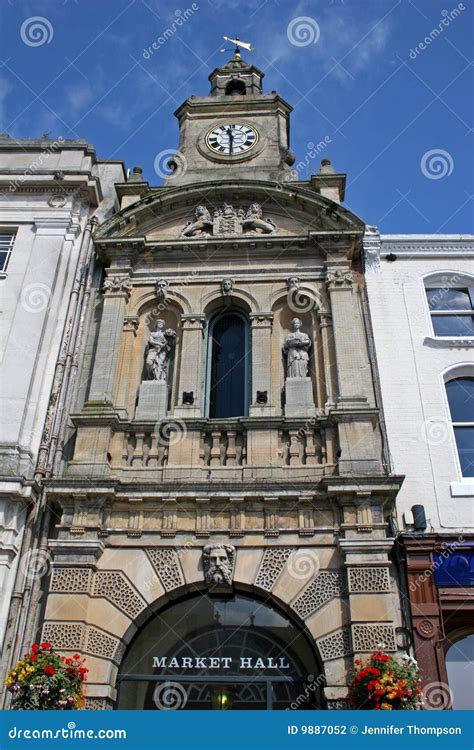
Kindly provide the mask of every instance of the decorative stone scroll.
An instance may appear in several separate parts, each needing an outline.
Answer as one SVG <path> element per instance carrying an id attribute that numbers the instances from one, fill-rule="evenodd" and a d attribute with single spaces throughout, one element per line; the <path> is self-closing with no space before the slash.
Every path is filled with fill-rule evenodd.
<path id="1" fill-rule="evenodd" d="M 349 589 L 350 593 L 364 593 L 366 592 L 389 593 L 391 588 L 389 572 L 387 567 L 378 566 L 376 567 L 367 567 L 349 568 L 348 573 Z"/>
<path id="2" fill-rule="evenodd" d="M 91 587 L 92 577 L 93 573 L 91 569 L 85 568 L 55 568 L 53 571 L 50 584 L 50 593 L 89 593 Z"/>
<path id="3" fill-rule="evenodd" d="M 326 279 L 326 283 L 329 288 L 348 287 L 352 287 L 353 281 L 352 271 L 349 269 L 331 269 L 327 271 Z"/>
<path id="4" fill-rule="evenodd" d="M 175 549 L 171 548 L 156 547 L 154 548 L 147 548 L 146 551 L 148 557 L 165 590 L 170 591 L 185 584 L 181 570 L 178 555 Z"/>
<path id="5" fill-rule="evenodd" d="M 320 571 L 316 577 L 291 606 L 294 611 L 303 619 L 308 618 L 311 614 L 337 596 L 341 596 L 344 590 L 345 579 L 343 571 Z"/>
<path id="6" fill-rule="evenodd" d="M 396 647 L 395 632 L 393 624 L 354 624 L 352 627 L 352 636 L 354 652 L 372 652 L 382 643 L 385 651 L 396 651 Z"/>
<path id="7" fill-rule="evenodd" d="M 261 562 L 257 576 L 254 584 L 267 591 L 271 591 L 273 587 L 287 563 L 289 557 L 294 550 L 294 547 L 266 547 L 264 556 Z"/>
<path id="8" fill-rule="evenodd" d="M 348 628 L 342 628 L 342 629 L 334 632 L 317 641 L 317 644 L 321 657 L 324 661 L 343 657 L 349 655 L 351 651 L 350 633 Z"/>
<path id="9" fill-rule="evenodd" d="M 225 203 L 220 207 L 215 209 L 212 217 L 208 208 L 202 204 L 196 207 L 194 218 L 187 223 L 181 233 L 181 238 L 205 238 L 213 236 L 223 236 L 232 237 L 244 235 L 269 235 L 277 233 L 277 228 L 272 220 L 263 216 L 261 205 L 255 202 L 246 209 L 240 207 L 236 209 L 229 203 Z"/>
<path id="10" fill-rule="evenodd" d="M 104 293 L 125 293 L 128 297 L 132 290 L 132 285 L 131 280 L 129 275 L 124 276 L 116 275 L 111 275 L 106 278 L 103 284 L 103 288 L 102 289 Z"/>
<path id="11" fill-rule="evenodd" d="M 123 574 L 117 571 L 98 571 L 95 575 L 92 595 L 98 597 L 104 597 L 127 615 L 131 619 L 135 619 L 140 612 L 147 606 L 145 601 L 136 593 Z"/>

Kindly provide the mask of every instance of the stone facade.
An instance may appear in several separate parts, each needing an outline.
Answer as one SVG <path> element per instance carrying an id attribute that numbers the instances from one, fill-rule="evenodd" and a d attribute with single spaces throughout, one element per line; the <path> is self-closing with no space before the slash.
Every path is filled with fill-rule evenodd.
<path id="1" fill-rule="evenodd" d="M 176 113 L 182 129 L 176 168 L 164 187 L 149 187 L 137 170 L 130 181 L 115 185 L 122 210 L 100 224 L 93 241 L 106 275 L 100 288 L 96 279 L 81 355 L 80 373 L 72 392 L 65 442 L 70 448 L 60 469 L 45 483 L 48 504 L 55 509 L 47 530 L 47 550 L 52 560 L 42 610 L 33 613 L 38 631 L 66 652 L 80 650 L 87 655 L 90 671 L 88 697 L 92 707 L 108 709 L 115 702 L 119 668 L 135 633 L 171 600 L 211 589 L 249 592 L 285 612 L 307 636 L 324 673 L 324 699 L 328 708 L 345 706 L 348 668 L 355 654 L 369 652 L 382 640 L 393 653 L 400 647 L 395 630 L 402 625 L 397 580 L 389 555 L 393 544 L 391 518 L 401 479 L 390 471 L 383 446 L 379 400 L 371 368 L 362 267 L 363 221 L 342 206 L 345 179 L 325 163 L 319 174 L 304 182 L 295 181 L 285 134 L 290 108 L 276 95 L 261 94 L 261 73 L 235 58 L 232 65 L 213 72 L 211 97 L 188 100 Z M 210 362 L 214 319 L 229 309 L 244 323 L 248 343 L 246 403 L 239 416 L 210 418 Z M 166 413 L 157 420 L 141 402 L 141 385 L 150 381 L 145 367 L 150 336 L 159 320 L 176 335 L 166 368 Z M 259 135 L 245 155 L 207 153 L 205 134 L 231 116 L 240 119 Z M 297 369 L 289 373 L 283 351 L 294 318 L 299 320 L 305 348 L 309 353 L 302 398 L 292 392 L 292 409 L 287 409 L 288 383 Z M 246 86 L 246 96 L 226 96 L 228 72 Z"/>
<path id="2" fill-rule="evenodd" d="M 18 603 L 31 583 L 45 574 L 50 563 L 47 550 L 37 548 L 35 535 L 41 527 L 43 516 L 37 509 L 43 505 L 41 479 L 52 473 L 63 448 L 60 410 L 65 406 L 68 383 L 73 383 L 78 364 L 79 320 L 89 292 L 88 275 L 91 271 L 92 244 L 91 234 L 96 225 L 110 214 L 115 200 L 114 182 L 123 178 L 123 167 L 118 163 L 97 162 L 93 149 L 84 141 L 15 140 L 4 134 L 0 136 L 0 235 L 14 237 L 8 264 L 0 274 L 2 296 L 1 357 L 0 498 L 0 646 L 2 650 L 2 667 L 6 667 L 14 656 L 12 645 L 20 636 Z"/>

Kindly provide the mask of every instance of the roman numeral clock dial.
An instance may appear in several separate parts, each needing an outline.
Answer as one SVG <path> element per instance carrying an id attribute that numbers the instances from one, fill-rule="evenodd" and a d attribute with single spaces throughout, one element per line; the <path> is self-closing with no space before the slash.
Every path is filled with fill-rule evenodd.
<path id="1" fill-rule="evenodd" d="M 206 140 L 207 145 L 214 153 L 227 156 L 240 155 L 250 150 L 257 142 L 258 138 L 258 134 L 256 130 L 250 126 L 240 123 L 225 123 L 215 127 L 207 133 Z"/>

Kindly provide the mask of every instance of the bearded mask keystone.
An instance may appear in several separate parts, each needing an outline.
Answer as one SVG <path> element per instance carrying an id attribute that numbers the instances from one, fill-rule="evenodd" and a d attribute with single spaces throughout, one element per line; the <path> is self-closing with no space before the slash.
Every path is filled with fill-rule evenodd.
<path id="1" fill-rule="evenodd" d="M 235 549 L 232 545 L 217 544 L 212 545 L 207 545 L 203 550 L 203 564 L 205 581 L 210 586 L 231 586 L 232 582 L 235 556 Z"/>

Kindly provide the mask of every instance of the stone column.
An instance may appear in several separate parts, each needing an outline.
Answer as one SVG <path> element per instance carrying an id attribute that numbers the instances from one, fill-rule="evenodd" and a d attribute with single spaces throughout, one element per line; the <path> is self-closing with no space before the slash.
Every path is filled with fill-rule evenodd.
<path id="1" fill-rule="evenodd" d="M 123 320 L 123 324 L 124 344 L 122 350 L 122 357 L 119 366 L 119 387 L 116 402 L 116 408 L 123 412 L 124 418 L 128 418 L 127 399 L 129 384 L 126 374 L 130 371 L 130 364 L 133 353 L 134 343 L 139 324 L 139 320 L 138 316 L 125 316 Z"/>
<path id="2" fill-rule="evenodd" d="M 272 368 L 271 355 L 271 342 L 273 313 L 250 314 L 252 330 L 252 392 L 250 401 L 249 416 L 274 416 L 275 408 L 272 402 L 271 381 Z"/>
<path id="3" fill-rule="evenodd" d="M 104 302 L 93 372 L 87 406 L 106 406 L 113 407 L 113 399 L 116 380 L 118 359 L 126 306 L 132 287 L 129 273 L 122 271 L 108 275 L 104 283 Z"/>
<path id="4" fill-rule="evenodd" d="M 400 624 L 400 609 L 398 592 L 392 590 L 389 554 L 393 546 L 394 540 L 385 536 L 385 527 L 381 501 L 367 493 L 361 492 L 352 497 L 339 499 L 342 504 L 344 538 L 339 539 L 338 546 L 343 556 L 347 574 L 348 594 L 348 618 L 351 630 L 352 649 L 355 655 L 366 655 L 374 651 L 380 643 L 384 643 L 387 653 L 395 653 L 398 649 L 396 640 L 395 627 Z"/>
<path id="5" fill-rule="evenodd" d="M 363 407 L 373 403 L 373 393 L 371 381 L 371 376 L 366 348 L 362 343 L 365 339 L 365 333 L 357 302 L 353 292 L 352 270 L 346 264 L 328 266 L 326 281 L 330 297 L 333 322 L 333 333 L 337 366 L 337 371 L 339 390 L 337 401 L 341 406 L 349 408 Z"/>
<path id="6" fill-rule="evenodd" d="M 203 416 L 204 404 L 204 382 L 203 369 L 204 359 L 203 352 L 204 340 L 205 316 L 198 314 L 184 314 L 181 318 L 181 349 L 179 359 L 179 371 L 177 380 L 178 386 L 178 400 L 173 409 L 173 415 L 180 417 L 196 417 Z"/>
<path id="7" fill-rule="evenodd" d="M 325 311 L 319 311 L 319 322 L 321 331 L 323 354 L 324 372 L 326 395 L 326 406 L 330 407 L 335 405 L 335 385 L 337 374 L 336 360 L 335 356 L 333 335 L 332 318 L 330 313 Z"/>

